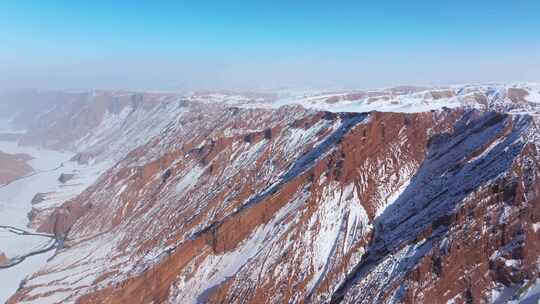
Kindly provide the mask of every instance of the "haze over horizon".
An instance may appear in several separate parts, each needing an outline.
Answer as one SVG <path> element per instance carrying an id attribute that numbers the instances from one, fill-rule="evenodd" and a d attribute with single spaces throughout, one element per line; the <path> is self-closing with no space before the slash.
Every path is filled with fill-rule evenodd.
<path id="1" fill-rule="evenodd" d="M 379 87 L 404 84 L 436 85 L 473 82 L 540 81 L 540 20 L 536 15 L 540 8 L 540 2 L 531 0 L 509 2 L 495 1 L 456 1 L 446 4 L 427 1 L 360 3 L 346 1 L 331 3 L 322 1 L 289 3 L 281 1 L 266 4 L 241 1 L 230 3 L 199 2 L 195 3 L 166 1 L 158 4 L 148 1 L 136 4 L 126 1 L 95 1 L 86 3 L 81 1 L 47 1 L 0 2 L 0 89 L 34 88 L 43 89 L 84 89 L 179 90 L 202 89 L 252 89 L 286 87 Z"/>

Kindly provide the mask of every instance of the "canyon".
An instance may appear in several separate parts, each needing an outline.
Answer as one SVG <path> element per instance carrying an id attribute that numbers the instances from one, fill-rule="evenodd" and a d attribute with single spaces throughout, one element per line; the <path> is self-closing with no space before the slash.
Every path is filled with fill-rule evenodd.
<path id="1" fill-rule="evenodd" d="M 540 298 L 540 117 L 540 84 L 487 84 L 429 88 L 411 86 L 369 90 L 286 92 L 149 92 L 103 91 L 75 92 L 12 91 L 0 94 L 0 166 L 0 281 L 0 300 L 9 303 L 532 303 Z"/>

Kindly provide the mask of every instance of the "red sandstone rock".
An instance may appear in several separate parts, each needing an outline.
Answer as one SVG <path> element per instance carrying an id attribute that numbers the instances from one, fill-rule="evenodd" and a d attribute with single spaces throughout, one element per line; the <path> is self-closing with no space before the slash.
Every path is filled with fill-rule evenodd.
<path id="1" fill-rule="evenodd" d="M 9 261 L 4 253 L 0 251 L 0 266 L 6 265 Z"/>
<path id="2" fill-rule="evenodd" d="M 0 185 L 2 185 L 13 181 L 23 176 L 28 174 L 34 170 L 32 168 L 27 162 L 31 159 L 28 155 L 20 154 L 15 155 L 4 153 L 0 151 Z"/>

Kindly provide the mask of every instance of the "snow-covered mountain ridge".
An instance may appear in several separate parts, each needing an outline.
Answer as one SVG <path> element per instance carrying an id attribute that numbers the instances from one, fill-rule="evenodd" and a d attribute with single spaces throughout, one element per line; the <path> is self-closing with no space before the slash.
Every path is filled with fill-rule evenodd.
<path id="1" fill-rule="evenodd" d="M 540 109 L 540 85 L 533 83 L 523 83 L 521 84 L 492 84 L 470 85 L 459 85 L 444 87 L 426 87 L 404 86 L 389 88 L 366 90 L 350 90 L 330 92 L 324 91 L 299 93 L 282 93 L 275 103 L 279 105 L 286 104 L 299 104 L 305 107 L 335 112 L 367 112 L 371 111 L 390 112 L 401 112 L 410 113 L 449 108 L 463 107 L 507 112 L 512 113 L 520 113 L 524 112 L 538 114 Z"/>
<path id="2" fill-rule="evenodd" d="M 519 113 L 538 114 L 540 103 L 540 84 L 530 83 L 518 83 L 514 84 L 495 84 L 459 85 L 444 87 L 426 87 L 404 86 L 383 89 L 330 91 L 318 90 L 305 91 L 285 90 L 269 93 L 241 92 L 228 91 L 181 93 L 154 93 L 119 91 L 63 92 L 21 91 L 0 93 L 0 114 L 4 125 L 8 120 L 12 127 L 29 131 L 27 142 L 65 149 L 67 142 L 71 143 L 71 150 L 80 149 L 74 147 L 75 141 L 99 132 L 114 126 L 108 125 L 124 121 L 129 115 L 129 121 L 147 119 L 152 112 L 162 114 L 166 112 L 175 113 L 177 109 L 165 109 L 161 107 L 172 106 L 181 107 L 187 103 L 212 104 L 224 107 L 265 108 L 276 108 L 286 105 L 300 105 L 306 108 L 336 112 L 368 112 L 372 111 L 413 113 L 461 107 L 486 111 L 496 111 L 508 113 Z M 121 137 L 116 135 L 103 133 L 98 136 Z M 161 126 L 154 126 L 146 129 L 159 130 Z M 165 116 L 160 120 L 168 121 Z M 97 137 L 92 144 L 98 142 Z"/>
<path id="3" fill-rule="evenodd" d="M 26 133 L 6 132 L 2 136 L 25 145 L 70 151 L 59 172 L 75 174 L 65 185 L 53 185 L 57 195 L 47 193 L 34 206 L 30 227 L 56 239 L 55 253 L 27 276 L 8 303 L 453 303 L 506 301 L 537 297 L 536 284 L 540 271 L 540 189 L 539 122 L 536 109 L 538 85 L 461 86 L 431 89 L 406 87 L 368 91 L 255 94 L 225 92 L 169 93 L 95 92 L 46 95 L 49 107 L 39 105 L 39 94 L 25 97 L 19 112 L 6 114 L 13 129 L 26 129 Z"/>

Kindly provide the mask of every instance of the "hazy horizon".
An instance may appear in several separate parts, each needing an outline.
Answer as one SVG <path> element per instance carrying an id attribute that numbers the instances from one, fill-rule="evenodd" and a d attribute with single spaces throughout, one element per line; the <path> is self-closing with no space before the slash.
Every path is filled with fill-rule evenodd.
<path id="1" fill-rule="evenodd" d="M 239 1 L 232 3 L 189 3 L 163 2 L 159 4 L 148 2 L 133 4 L 127 1 L 95 1 L 88 3 L 73 1 L 19 1 L 0 3 L 0 40 L 0 90 L 30 88 L 49 90 L 65 89 L 76 90 L 102 89 L 167 91 L 213 89 L 252 90 L 286 87 L 341 88 L 370 88 L 403 85 L 447 85 L 474 82 L 540 82 L 540 19 L 536 15 L 540 8 L 538 1 L 516 1 L 510 4 L 500 1 L 456 1 L 446 4 L 418 1 L 403 3 L 382 2 L 365 4 L 350 2 L 331 3 L 314 1 L 290 3 L 283 1 L 266 4 Z"/>

